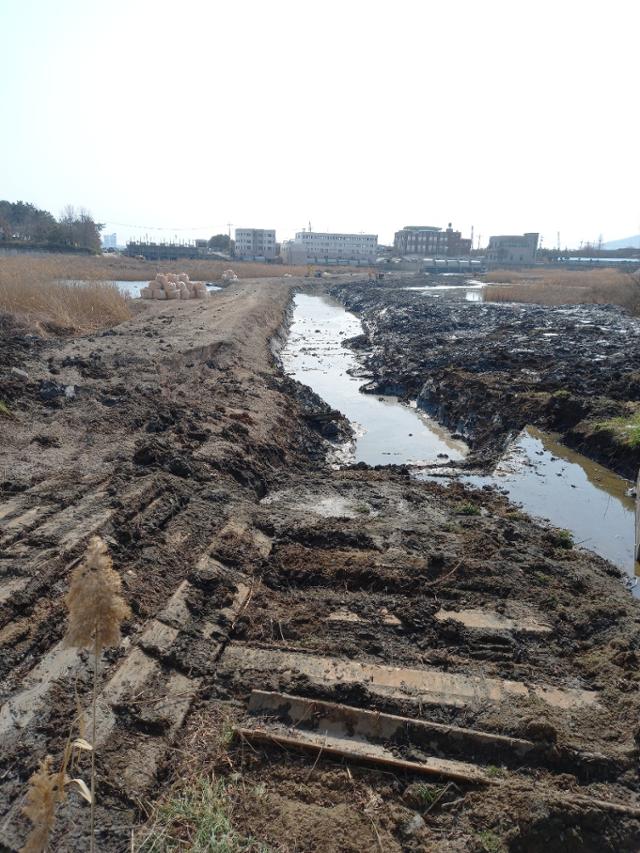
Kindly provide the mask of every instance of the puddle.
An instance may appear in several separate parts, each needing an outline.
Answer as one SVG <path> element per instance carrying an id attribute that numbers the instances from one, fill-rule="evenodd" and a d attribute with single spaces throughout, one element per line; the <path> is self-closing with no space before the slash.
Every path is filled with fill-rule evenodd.
<path id="1" fill-rule="evenodd" d="M 480 303 L 484 302 L 486 284 L 470 279 L 463 283 L 456 285 L 429 285 L 406 287 L 402 289 L 409 291 L 421 292 L 423 295 L 438 298 L 444 297 L 449 298 L 456 296 L 462 298 L 466 301 Z"/>
<path id="2" fill-rule="evenodd" d="M 299 294 L 295 298 L 292 326 L 282 355 L 283 366 L 287 373 L 308 386 L 332 407 L 342 412 L 353 424 L 356 432 L 355 459 L 372 465 L 383 464 L 431 463 L 448 459 L 454 461 L 464 458 L 468 449 L 464 443 L 451 438 L 448 432 L 425 414 L 412 407 L 402 404 L 395 398 L 359 393 L 364 379 L 352 376 L 348 371 L 357 373 L 361 367 L 352 351 L 342 346 L 344 340 L 362 334 L 361 322 L 330 297 Z"/>
<path id="3" fill-rule="evenodd" d="M 506 492 L 510 500 L 521 505 L 528 514 L 549 520 L 557 527 L 570 531 L 576 544 L 589 549 L 608 559 L 627 573 L 632 583 L 637 584 L 637 577 L 640 573 L 640 565 L 634 561 L 635 499 L 628 494 L 632 484 L 600 465 L 561 444 L 551 436 L 529 426 L 514 442 L 490 476 L 463 475 L 458 479 L 473 486 L 495 485 Z M 640 598 L 640 586 L 634 585 L 633 594 Z M 417 474 L 418 478 L 430 476 Z"/>

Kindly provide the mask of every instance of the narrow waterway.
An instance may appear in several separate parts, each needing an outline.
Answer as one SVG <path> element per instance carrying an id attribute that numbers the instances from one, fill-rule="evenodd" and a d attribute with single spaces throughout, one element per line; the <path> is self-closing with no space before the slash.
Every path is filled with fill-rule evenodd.
<path id="1" fill-rule="evenodd" d="M 309 386 L 330 405 L 343 413 L 353 423 L 356 435 L 353 459 L 371 464 L 412 464 L 416 466 L 459 461 L 466 455 L 468 448 L 426 415 L 392 397 L 381 397 L 359 392 L 365 380 L 357 375 L 362 369 L 353 351 L 343 345 L 345 340 L 363 333 L 360 321 L 339 303 L 325 296 L 298 294 L 295 299 L 291 330 L 281 357 L 285 371 L 299 381 Z M 607 469 L 559 443 L 549 435 L 529 426 L 514 440 L 491 475 L 456 474 L 452 469 L 449 475 L 476 487 L 491 485 L 499 488 L 530 515 L 545 519 L 571 533 L 575 544 L 589 549 L 608 559 L 625 571 L 634 587 L 634 595 L 640 596 L 640 586 L 636 582 L 640 567 L 634 560 L 634 500 L 629 491 L 631 484 Z M 433 478 L 443 472 L 415 470 L 416 478 Z"/>
<path id="2" fill-rule="evenodd" d="M 466 444 L 451 438 L 448 432 L 425 414 L 412 407 L 402 404 L 394 397 L 363 394 L 358 390 L 365 380 L 356 376 L 360 367 L 353 352 L 342 345 L 344 340 L 363 333 L 359 319 L 343 308 L 341 304 L 325 296 L 298 294 L 295 298 L 292 323 L 287 343 L 282 353 L 284 370 L 299 381 L 309 386 L 330 405 L 343 413 L 354 425 L 356 436 L 354 455 L 356 461 L 363 461 L 371 465 L 384 464 L 415 464 L 462 460 L 467 451 Z"/>

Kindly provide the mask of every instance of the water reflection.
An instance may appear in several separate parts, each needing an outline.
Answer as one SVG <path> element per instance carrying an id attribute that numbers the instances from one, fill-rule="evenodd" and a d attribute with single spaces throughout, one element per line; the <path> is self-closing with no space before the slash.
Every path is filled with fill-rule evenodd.
<path id="1" fill-rule="evenodd" d="M 293 319 L 287 343 L 282 355 L 284 370 L 299 381 L 309 386 L 326 402 L 343 413 L 354 425 L 356 433 L 355 460 L 373 464 L 434 462 L 439 459 L 461 460 L 468 450 L 463 442 L 453 440 L 447 431 L 417 409 L 401 404 L 396 398 L 364 394 L 358 390 L 364 381 L 350 374 L 359 372 L 360 366 L 353 352 L 342 345 L 343 340 L 363 333 L 360 321 L 336 302 L 327 297 L 298 294 L 295 299 Z"/>
<path id="2" fill-rule="evenodd" d="M 511 500 L 522 505 L 527 513 L 549 520 L 556 526 L 570 531 L 576 543 L 605 557 L 628 573 L 634 584 L 640 572 L 640 565 L 634 561 L 634 530 L 635 502 L 628 492 L 632 484 L 609 470 L 563 445 L 551 436 L 533 427 L 527 427 L 508 450 L 492 474 L 488 476 L 470 475 L 461 476 L 459 480 L 478 487 L 490 484 L 503 489 Z M 634 595 L 640 595 L 640 587 L 634 586 Z"/>

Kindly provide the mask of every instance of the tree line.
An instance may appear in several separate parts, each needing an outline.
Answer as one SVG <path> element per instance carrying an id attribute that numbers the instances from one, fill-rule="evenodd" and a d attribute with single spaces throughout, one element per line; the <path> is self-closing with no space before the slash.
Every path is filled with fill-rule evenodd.
<path id="1" fill-rule="evenodd" d="M 98 253 L 101 249 L 100 232 L 105 225 L 95 222 L 89 211 L 81 207 L 77 209 L 70 205 L 65 208 L 57 219 L 48 211 L 37 208 L 32 204 L 19 201 L 13 203 L 5 200 L 0 200 L 0 243 L 18 245 L 30 244 L 39 247 L 81 249 Z"/>

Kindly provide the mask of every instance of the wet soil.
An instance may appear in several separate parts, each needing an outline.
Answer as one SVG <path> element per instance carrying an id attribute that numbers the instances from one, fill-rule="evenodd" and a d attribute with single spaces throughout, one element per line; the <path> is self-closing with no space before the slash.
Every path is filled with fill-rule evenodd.
<path id="1" fill-rule="evenodd" d="M 3 420 L 5 463 L 0 504 L 0 638 L 2 677 L 0 716 L 0 849 L 18 850 L 29 828 L 20 810 L 28 777 L 46 753 L 59 760 L 78 703 L 89 707 L 92 664 L 86 653 L 60 649 L 68 576 L 94 531 L 105 536 L 132 610 L 121 647 L 106 651 L 99 669 L 98 850 L 116 852 L 140 847 L 151 829 L 153 806 L 193 777 L 224 778 L 234 826 L 241 835 L 281 851 L 638 850 L 640 822 L 631 812 L 619 814 L 569 797 L 581 794 L 637 808 L 640 612 L 613 565 L 582 549 L 568 548 L 560 532 L 534 522 L 494 492 L 413 480 L 404 468 L 330 467 L 326 455 L 349 434 L 348 423 L 307 389 L 285 377 L 274 354 L 283 343 L 293 288 L 308 283 L 291 279 L 239 282 L 201 303 L 143 304 L 132 321 L 100 335 L 65 341 L 17 340 L 7 331 L 0 344 L 27 378 L 1 370 L 11 415 Z M 483 787 L 434 779 L 435 795 L 419 787 L 425 781 L 407 773 L 230 740 L 231 725 L 247 721 L 247 696 L 258 687 L 533 740 L 536 756 L 515 764 L 501 753 L 476 758 L 500 784 Z M 377 666 L 406 667 L 549 689 L 595 691 L 597 702 L 584 707 L 560 707 L 530 696 L 510 701 L 417 701 L 410 693 L 384 694 L 373 683 L 312 679 L 294 665 L 275 665 L 285 653 Z M 88 847 L 88 809 L 75 793 L 59 809 L 51 850 L 72 851 Z M 513 619 L 534 618 L 550 629 L 546 634 L 500 627 L 496 616 L 480 629 L 440 615 L 477 609 Z M 350 284 L 353 295 L 364 300 L 366 287 Z M 77 772 L 87 778 L 86 757 Z"/>
<path id="2" fill-rule="evenodd" d="M 632 416 L 640 404 L 640 321 L 614 306 L 545 306 L 475 302 L 452 298 L 432 298 L 406 287 L 439 283 L 437 275 L 358 283 L 342 283 L 330 291 L 361 318 L 367 334 L 353 345 L 367 350 L 364 363 L 372 378 L 367 389 L 373 393 L 395 393 L 419 400 L 417 404 L 454 431 L 461 433 L 478 452 L 495 462 L 504 447 L 506 438 L 530 424 L 560 433 L 566 443 L 632 480 L 640 467 L 640 446 L 621 441 L 614 432 L 597 428 L 606 419 Z"/>

